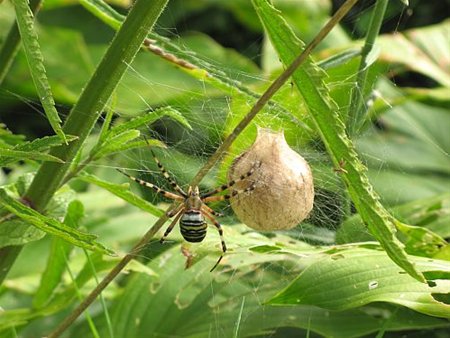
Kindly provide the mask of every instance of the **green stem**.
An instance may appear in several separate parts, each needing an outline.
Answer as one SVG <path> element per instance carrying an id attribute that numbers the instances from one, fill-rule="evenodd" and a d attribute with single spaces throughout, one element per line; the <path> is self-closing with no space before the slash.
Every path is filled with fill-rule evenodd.
<path id="1" fill-rule="evenodd" d="M 52 149 L 51 154 L 65 161 L 56 165 L 50 162 L 44 162 L 40 168 L 24 197 L 36 210 L 43 211 L 53 195 L 61 185 L 69 169 L 71 164 L 91 130 L 123 75 L 139 50 L 146 36 L 153 26 L 166 4 L 169 0 L 155 0 L 150 3 L 145 0 L 137 0 L 130 12 L 89 82 L 81 94 L 77 102 L 71 111 L 63 127 L 64 133 L 77 136 L 78 139 L 68 144 Z M 10 265 L 2 264 L 15 259 L 6 251 L 4 256 L 0 257 L 0 281 L 4 279 L 9 270 Z M 17 248 L 13 248 L 10 253 L 17 252 Z"/>
<path id="2" fill-rule="evenodd" d="M 15 56 L 18 50 L 21 39 L 16 21 L 10 29 L 2 47 L 0 51 L 0 84 L 2 83 L 6 76 L 11 66 Z M 30 9 L 35 15 L 39 10 L 43 0 L 30 0 Z"/>
<path id="3" fill-rule="evenodd" d="M 378 0 L 375 5 L 371 18 L 364 45 L 361 51 L 361 59 L 357 76 L 355 87 L 353 88 L 351 102 L 349 106 L 348 117 L 348 132 L 350 136 L 358 133 L 364 122 L 366 115 L 366 110 L 364 107 L 365 97 L 369 90 L 367 87 L 367 77 L 369 68 L 368 59 L 370 53 L 372 52 L 375 42 L 380 30 L 388 3 L 388 0 Z"/>

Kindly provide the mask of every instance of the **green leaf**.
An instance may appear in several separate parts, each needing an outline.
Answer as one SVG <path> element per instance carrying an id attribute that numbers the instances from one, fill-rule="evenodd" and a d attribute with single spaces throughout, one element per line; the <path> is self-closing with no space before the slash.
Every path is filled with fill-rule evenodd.
<path id="1" fill-rule="evenodd" d="M 448 246 L 447 242 L 443 238 L 450 238 L 450 194 L 442 194 L 430 198 L 417 200 L 401 205 L 395 207 L 390 210 L 398 219 L 397 226 L 401 232 L 401 239 L 405 244 L 408 253 L 432 258 L 437 256 L 442 259 L 450 260 L 450 255 L 446 256 L 445 251 Z M 357 241 L 370 241 L 374 239 L 370 234 L 365 231 L 365 227 L 359 215 L 354 215 L 343 223 L 336 234 L 336 242 L 339 244 L 349 243 Z"/>
<path id="2" fill-rule="evenodd" d="M 395 236 L 395 225 L 394 220 L 380 203 L 370 184 L 366 175 L 366 169 L 358 158 L 352 143 L 346 133 L 344 124 L 338 115 L 339 109 L 329 95 L 329 91 L 323 82 L 324 72 L 316 66 L 310 57 L 292 76 L 294 82 L 306 102 L 309 112 L 328 151 L 336 168 L 340 168 L 344 162 L 344 170 L 341 175 L 346 184 L 349 193 L 356 208 L 373 234 L 380 242 L 393 261 L 403 268 L 410 274 L 419 280 L 425 282 L 423 275 L 415 269 L 414 265 L 408 260 L 402 244 Z M 253 0 L 255 9 L 283 63 L 288 66 L 304 47 L 304 43 L 296 37 L 280 13 L 266 0 Z"/>
<path id="3" fill-rule="evenodd" d="M 0 147 L 0 166 L 5 166 L 10 163 L 21 160 L 33 160 L 50 161 L 62 163 L 60 159 L 48 154 L 43 153 L 41 152 L 53 147 L 58 146 L 62 144 L 63 142 L 59 136 L 49 136 L 37 139 L 36 139 L 31 142 L 27 142 L 17 145 L 13 149 L 5 148 Z M 74 136 L 66 135 L 66 141 L 70 142 L 76 139 Z"/>
<path id="4" fill-rule="evenodd" d="M 166 147 L 164 143 L 158 140 L 152 139 L 145 139 L 147 140 L 132 142 L 122 143 L 118 142 L 112 143 L 108 143 L 95 154 L 94 158 L 97 159 L 104 156 L 114 153 L 122 152 L 123 151 L 136 148 L 154 147 L 160 147 L 164 148 Z"/>
<path id="5" fill-rule="evenodd" d="M 0 202 L 4 208 L 18 217 L 41 230 L 53 235 L 57 236 L 75 245 L 86 249 L 98 251 L 104 253 L 110 254 L 112 252 L 95 241 L 96 236 L 91 234 L 84 233 L 71 228 L 53 218 L 45 216 L 9 196 L 4 189 L 0 188 Z"/>
<path id="6" fill-rule="evenodd" d="M 13 214 L 10 214 L 9 217 L 5 215 L 5 216 L 1 218 L 2 222 L 0 228 L 0 248 L 17 245 L 23 245 L 27 243 L 41 239 L 45 236 L 45 232 L 41 230 L 36 227 L 31 226 L 27 221 L 20 219 L 15 218 Z"/>
<path id="7" fill-rule="evenodd" d="M 107 154 L 113 153 L 118 151 L 124 145 L 128 142 L 137 138 L 140 136 L 140 131 L 136 130 L 127 130 L 120 133 L 115 134 L 107 138 L 102 144 L 98 146 L 99 149 L 94 148 L 93 153 L 95 154 L 95 158 L 99 158 Z"/>
<path id="8" fill-rule="evenodd" d="M 400 72 L 408 70 L 420 73 L 436 81 L 443 86 L 449 88 L 450 86 L 450 68 L 444 65 L 450 65 L 450 46 L 448 43 L 448 37 L 450 33 L 450 21 L 446 20 L 439 24 L 431 26 L 413 29 L 403 32 L 399 32 L 393 35 L 389 35 L 381 36 L 378 42 L 381 48 L 380 60 L 390 66 L 392 72 L 393 66 L 397 66 L 396 72 Z"/>
<path id="9" fill-rule="evenodd" d="M 345 50 L 337 54 L 333 55 L 326 59 L 317 64 L 323 69 L 326 70 L 344 65 L 348 62 L 356 58 L 361 55 L 361 51 L 362 50 L 353 48 L 351 49 Z"/>
<path id="10" fill-rule="evenodd" d="M 96 16 L 98 17 L 107 24 L 116 30 L 118 30 L 121 24 L 124 19 L 124 16 L 119 14 L 103 1 L 99 0 L 80 0 L 80 4 L 84 6 Z"/>
<path id="11" fill-rule="evenodd" d="M 377 333 L 382 327 L 387 331 L 393 331 L 435 327 L 449 327 L 448 321 L 423 315 L 403 307 L 378 303 L 343 311 L 332 311 L 309 305 L 293 305 L 263 306 L 261 300 L 270 297 L 278 289 L 290 281 L 299 267 L 298 257 L 292 258 L 293 265 L 287 269 L 290 260 L 286 256 L 260 253 L 253 254 L 241 249 L 254 242 L 272 243 L 268 240 L 260 239 L 252 240 L 255 234 L 226 231 L 226 239 L 232 242 L 233 253 L 223 258 L 232 267 L 210 275 L 208 271 L 214 262 L 214 257 L 206 255 L 198 259 L 192 267 L 185 271 L 179 245 L 166 251 L 149 262 L 148 266 L 158 273 L 158 277 L 141 274 L 135 274 L 124 290 L 124 294 L 114 302 L 112 317 L 116 336 L 138 337 L 145 336 L 147 332 L 162 336 L 177 336 L 201 338 L 209 337 L 212 324 L 214 330 L 219 330 L 224 337 L 231 337 L 235 329 L 235 323 L 245 297 L 239 332 L 240 337 L 262 336 L 281 327 L 301 328 L 328 337 L 359 337 Z M 307 251 L 303 251 L 304 257 L 301 261 L 307 266 L 311 264 Z M 214 243 L 219 237 L 210 238 L 209 232 L 205 241 Z M 397 272 L 401 271 L 384 254 L 385 258 Z M 295 241 L 294 247 L 301 246 L 301 242 Z M 279 269 L 284 267 L 283 274 L 279 274 Z M 326 290 L 332 292 L 336 288 L 332 287 Z M 314 280 L 309 287 L 316 285 Z"/>
<path id="12" fill-rule="evenodd" d="M 21 160 L 33 160 L 46 161 L 62 163 L 64 162 L 62 160 L 54 156 L 48 154 L 32 151 L 23 151 L 11 149 L 0 148 L 0 165 L 3 166 L 7 165 L 7 164 Z"/>
<path id="13" fill-rule="evenodd" d="M 158 217 L 162 216 L 164 213 L 164 211 L 138 196 L 134 194 L 129 190 L 128 185 L 123 185 L 110 183 L 105 181 L 101 180 L 93 175 L 84 174 L 79 177 L 83 181 L 94 184 L 109 191 L 115 195 L 121 198 L 129 203 Z"/>
<path id="14" fill-rule="evenodd" d="M 42 151 L 64 144 L 58 136 L 46 136 L 41 138 L 37 138 L 30 142 L 26 142 L 15 147 L 14 150 L 27 151 Z M 66 141 L 69 142 L 76 140 L 78 137 L 71 135 L 66 135 Z"/>
<path id="15" fill-rule="evenodd" d="M 189 123 L 179 111 L 171 107 L 165 107 L 149 112 L 113 127 L 110 131 L 110 135 L 116 135 L 128 130 L 140 127 L 144 125 L 150 124 L 160 119 L 165 116 L 169 117 L 178 122 L 187 128 L 192 129 Z"/>
<path id="16" fill-rule="evenodd" d="M 395 106 L 380 117 L 383 128 L 376 130 L 362 138 L 357 140 L 357 148 L 364 158 L 369 167 L 369 176 L 374 187 L 381 195 L 385 204 L 392 206 L 420 199 L 428 198 L 448 191 L 446 182 L 450 179 L 450 159 L 446 150 L 450 148 L 450 140 L 447 135 L 450 128 L 450 115 L 447 110 L 415 102 L 407 102 L 401 105 Z"/>
<path id="17" fill-rule="evenodd" d="M 37 209 L 44 209 L 51 197 L 64 181 L 67 174 L 82 145 L 90 133 L 102 111 L 138 52 L 144 39 L 153 26 L 167 3 L 167 0 L 155 0 L 150 4 L 142 0 L 137 0 L 133 5 L 121 27 L 118 31 L 91 78 L 82 91 L 77 102 L 73 107 L 64 125 L 64 130 L 67 134 L 76 135 L 80 138 L 65 147 L 58 147 L 53 149 L 51 154 L 64 160 L 64 164 L 53 165 L 43 164 L 39 169 L 26 195 L 29 199 L 33 201 Z"/>
<path id="18" fill-rule="evenodd" d="M 0 248 L 8 246 L 17 246 L 38 240 L 45 236 L 45 232 L 35 227 L 31 226 L 28 222 L 16 217 L 13 213 L 3 214 L 0 230 Z M 65 215 L 69 203 L 73 200 L 75 193 L 66 186 L 57 191 L 50 202 L 47 209 L 47 215 L 57 219 L 61 218 Z M 19 177 L 14 185 L 7 186 L 6 189 L 11 192 L 12 196 L 17 199 L 24 194 L 24 193 L 29 186 L 34 176 L 33 174 L 29 173 Z"/>
<path id="19" fill-rule="evenodd" d="M 161 91 L 176 85 L 178 89 L 181 84 L 188 83 L 191 87 L 184 89 L 190 93 L 199 89 L 204 96 L 205 86 L 198 87 L 199 83 L 206 83 L 234 97 L 240 97 L 248 102 L 258 99 L 259 94 L 236 79 L 242 71 L 258 74 L 258 69 L 250 60 L 219 45 L 215 41 L 204 36 L 198 36 L 186 37 L 181 47 L 177 44 L 158 34 L 151 32 L 146 43 L 148 50 L 160 58 L 156 62 L 167 62 L 171 67 L 161 74 L 165 79 L 166 83 L 161 87 Z M 119 26 L 119 21 L 123 20 L 123 16 L 100 0 L 84 0 L 81 4 L 94 15 L 114 29 Z M 271 101 L 269 106 L 287 119 L 293 119 L 291 112 L 282 105 L 282 101 L 278 102 Z M 148 58 L 138 58 L 135 63 L 141 75 L 148 72 Z M 125 78 L 125 82 L 141 93 L 147 92 L 148 83 L 143 82 L 142 90 L 136 89 L 137 81 L 134 77 Z M 167 99 L 160 101 L 159 96 L 152 95 L 144 97 L 146 104 L 166 104 Z M 130 91 L 125 91 L 119 96 L 124 102 L 119 106 L 123 110 L 130 110 L 130 99 L 123 99 Z M 201 52 L 203 56 L 216 61 L 221 60 L 224 66 L 220 68 L 197 55 L 196 51 Z M 147 74 L 151 76 L 160 71 L 160 67 Z M 160 96 L 173 96 L 173 91 Z M 171 71 L 173 66 L 177 67 L 176 72 Z M 192 97 L 189 93 L 188 101 L 192 101 Z M 179 94 L 173 100 L 179 101 Z M 185 77 L 180 70 L 190 77 Z M 161 63 L 161 67 L 167 66 Z"/>
<path id="20" fill-rule="evenodd" d="M 46 267 L 41 276 L 40 284 L 33 298 L 33 308 L 42 308 L 45 304 L 49 302 L 52 295 L 55 289 L 61 281 L 63 273 L 65 272 L 68 258 L 73 247 L 70 243 L 54 236 L 51 245 Z M 64 222 L 68 226 L 74 229 L 78 228 L 79 222 L 84 215 L 84 211 L 83 204 L 75 199 L 69 204 Z"/>
<path id="21" fill-rule="evenodd" d="M 32 78 L 34 82 L 37 94 L 41 102 L 49 122 L 56 134 L 66 143 L 66 137 L 61 127 L 61 120 L 56 109 L 50 86 L 46 74 L 43 57 L 41 51 L 38 40 L 38 37 L 34 27 L 34 18 L 27 0 L 12 0 L 15 8 L 17 23 L 22 40 L 22 42 Z"/>
<path id="22" fill-rule="evenodd" d="M 397 228 L 407 237 L 406 244 L 405 242 L 407 253 L 422 256 L 431 257 L 435 255 L 443 248 L 449 245 L 443 238 L 424 227 L 413 226 L 398 221 L 396 222 Z"/>
<path id="23" fill-rule="evenodd" d="M 140 137 L 140 131 L 135 128 L 150 124 L 164 117 L 170 117 L 184 126 L 190 129 L 192 129 L 189 123 L 180 112 L 170 107 L 165 107 L 145 114 L 132 119 L 124 123 L 115 126 L 103 134 L 101 138 L 102 140 L 91 152 L 93 158 L 97 159 L 109 154 L 122 151 L 133 148 L 147 146 L 145 145 L 164 147 L 163 143 L 157 140 L 148 140 L 148 142 L 143 141 L 130 143 L 130 141 Z"/>
<path id="24" fill-rule="evenodd" d="M 0 139 L 1 143 L 0 144 L 2 147 L 15 146 L 15 145 L 23 143 L 24 138 L 25 139 L 24 135 L 17 134 L 13 134 L 7 127 L 4 123 L 0 123 Z"/>
<path id="25" fill-rule="evenodd" d="M 3 37 L 2 44 L 0 52 L 0 84 L 2 84 L 12 65 L 20 45 L 20 34 L 16 23 L 14 22 L 11 26 L 7 35 Z M 41 8 L 42 0 L 31 0 L 29 2 L 31 11 L 36 14 L 39 10 Z M 9 10 L 2 9 L 6 12 Z"/>
<path id="26" fill-rule="evenodd" d="M 449 280 L 431 278 L 430 286 L 419 282 L 399 269 L 389 258 L 385 253 L 380 251 L 358 248 L 347 250 L 339 250 L 312 264 L 306 269 L 285 289 L 269 300 L 269 304 L 275 305 L 298 304 L 308 304 L 327 309 L 340 311 L 358 307 L 373 302 L 387 302 L 402 305 L 424 314 L 445 318 L 450 318 L 450 305 L 439 301 L 435 298 L 435 294 L 447 294 L 450 286 Z M 448 262 L 421 258 L 411 256 L 410 258 L 422 272 L 442 272 L 446 274 L 450 274 L 450 266 Z"/>

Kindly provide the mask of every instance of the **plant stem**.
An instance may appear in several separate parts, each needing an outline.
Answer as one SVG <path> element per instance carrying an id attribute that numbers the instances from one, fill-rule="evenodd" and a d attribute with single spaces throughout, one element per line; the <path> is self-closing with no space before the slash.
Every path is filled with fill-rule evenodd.
<path id="1" fill-rule="evenodd" d="M 0 84 L 2 83 L 6 76 L 18 50 L 21 39 L 16 21 L 14 23 L 11 27 L 0 51 Z M 30 0 L 30 8 L 33 14 L 36 14 L 39 10 L 42 4 L 42 0 Z"/>
<path id="2" fill-rule="evenodd" d="M 344 4 L 334 15 L 311 42 L 283 73 L 278 77 L 254 105 L 250 111 L 235 128 L 231 134 L 226 138 L 222 144 L 209 159 L 206 164 L 202 167 L 192 181 L 190 185 L 197 185 L 207 173 L 224 154 L 234 141 L 275 93 L 279 89 L 310 54 L 313 49 L 322 41 L 331 30 L 346 14 L 357 0 L 348 0 L 352 5 Z M 166 213 L 156 221 L 156 222 L 133 249 L 132 251 L 125 256 L 121 260 L 104 278 L 86 298 L 83 302 L 79 304 L 67 318 L 61 323 L 59 327 L 48 336 L 48 338 L 56 338 L 70 326 L 78 317 L 114 279 L 122 270 L 134 257 L 137 252 L 149 242 L 160 229 L 168 219 Z M 167 210 L 173 209 L 173 204 Z"/>
<path id="3" fill-rule="evenodd" d="M 71 111 L 63 127 L 64 134 L 75 135 L 78 139 L 66 145 L 53 148 L 50 153 L 64 161 L 64 163 L 43 162 L 24 197 L 36 210 L 43 211 L 55 192 L 59 189 L 69 169 L 71 164 L 104 108 L 123 75 L 139 50 L 146 36 L 153 26 L 166 4 L 169 0 L 155 0 L 150 3 L 145 0 L 139 0 L 135 3 L 96 70 Z M 3 264 L 3 260 L 14 261 L 6 249 L 5 256 L 0 257 L 0 281 L 4 279 L 9 270 L 10 265 Z M 17 248 L 13 248 L 10 253 L 17 252 Z"/>
<path id="4" fill-rule="evenodd" d="M 388 0 L 377 0 L 371 18 L 364 45 L 361 51 L 361 58 L 356 83 L 353 89 L 352 94 L 351 102 L 349 106 L 348 117 L 348 132 L 350 136 L 357 134 L 364 123 L 366 115 L 366 110 L 364 107 L 364 102 L 366 95 L 371 88 L 367 88 L 367 76 L 369 68 L 368 59 L 369 54 L 372 52 L 375 42 L 380 30 L 388 2 Z"/>

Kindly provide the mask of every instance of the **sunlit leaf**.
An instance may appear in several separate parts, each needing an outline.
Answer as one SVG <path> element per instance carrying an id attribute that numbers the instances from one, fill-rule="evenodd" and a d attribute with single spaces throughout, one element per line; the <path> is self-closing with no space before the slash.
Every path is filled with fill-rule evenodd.
<path id="1" fill-rule="evenodd" d="M 410 276 L 404 273 L 383 252 L 359 248 L 348 250 L 336 250 L 336 254 L 331 254 L 312 264 L 306 269 L 285 289 L 269 300 L 271 305 L 294 304 L 308 304 L 331 310 L 345 310 L 358 307 L 373 302 L 389 302 L 405 306 L 425 314 L 445 318 L 450 318 L 450 305 L 439 301 L 435 298 L 435 294 L 447 294 L 450 286 L 449 280 L 437 279 L 429 281 L 430 285 L 419 282 Z M 450 273 L 450 263 L 443 261 L 409 257 L 423 273 L 439 271 L 448 274 Z"/>

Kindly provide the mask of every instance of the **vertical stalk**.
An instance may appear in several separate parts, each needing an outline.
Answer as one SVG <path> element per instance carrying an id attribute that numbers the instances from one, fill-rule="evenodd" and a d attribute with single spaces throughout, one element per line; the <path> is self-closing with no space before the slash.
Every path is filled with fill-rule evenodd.
<path id="1" fill-rule="evenodd" d="M 359 67 L 356 83 L 353 89 L 352 94 L 351 102 L 349 106 L 348 117 L 348 132 L 350 136 L 357 134 L 364 122 L 366 115 L 366 110 L 364 107 L 364 102 L 367 91 L 367 77 L 369 66 L 367 61 L 369 55 L 372 50 L 380 30 L 388 2 L 388 0 L 377 0 L 371 18 L 364 45 L 361 52 L 361 61 Z"/>

